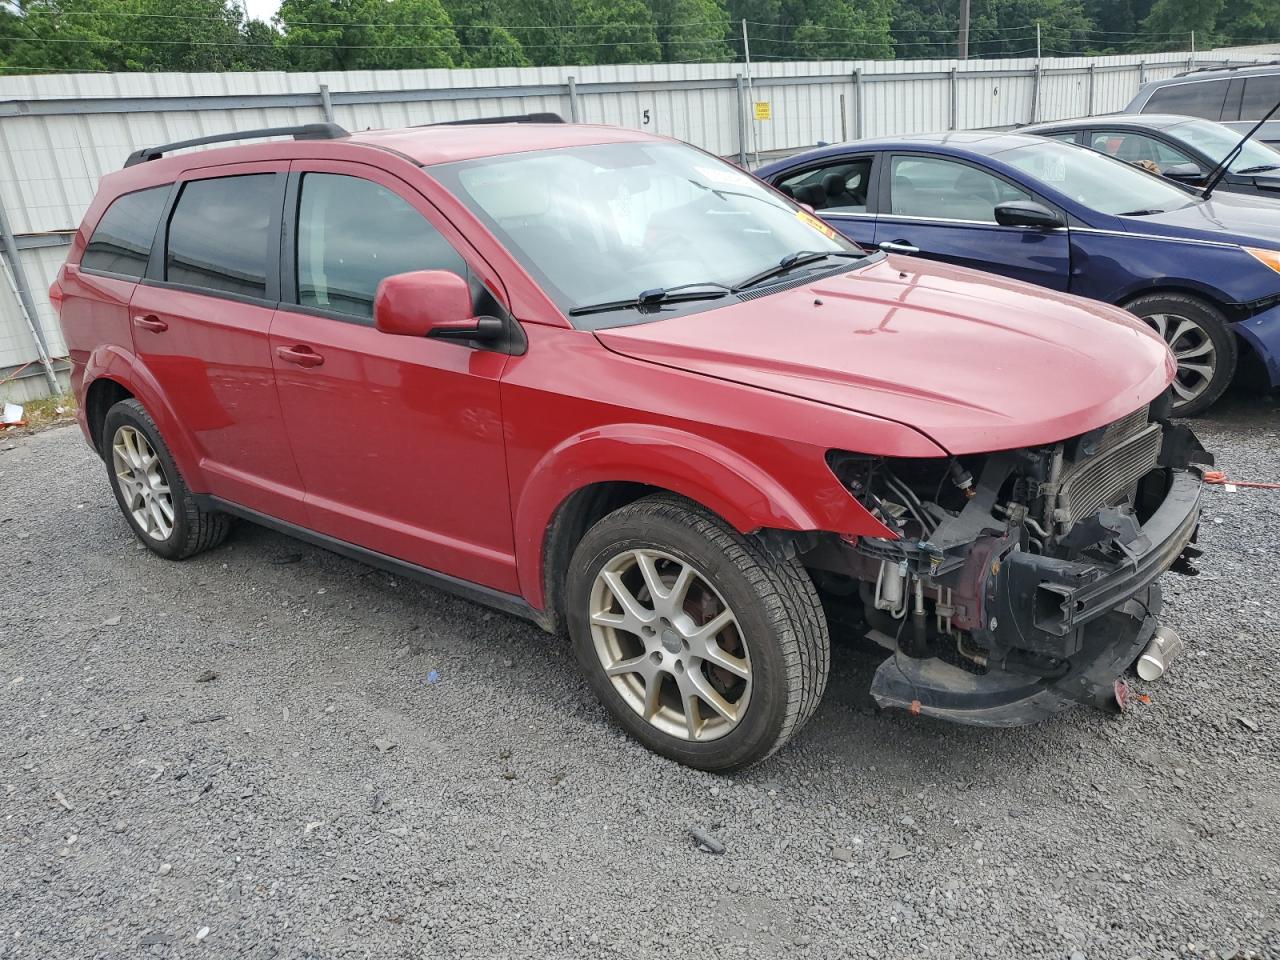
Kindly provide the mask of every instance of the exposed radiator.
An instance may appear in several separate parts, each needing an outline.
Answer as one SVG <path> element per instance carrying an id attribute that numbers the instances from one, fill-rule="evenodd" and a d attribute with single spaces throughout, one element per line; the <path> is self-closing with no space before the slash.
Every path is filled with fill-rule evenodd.
<path id="1" fill-rule="evenodd" d="M 1127 436 L 1123 435 L 1143 421 L 1134 419 L 1139 412 L 1144 419 L 1147 411 L 1143 408 L 1113 425 L 1127 424 L 1127 430 L 1117 430 L 1113 435 L 1110 427 L 1100 452 L 1066 468 L 1059 484 L 1055 519 L 1068 525 L 1091 515 L 1103 507 L 1117 504 L 1127 489 L 1156 466 L 1161 446 L 1162 428 L 1158 423 L 1152 423 Z M 1115 434 L 1124 439 L 1108 441 Z"/>

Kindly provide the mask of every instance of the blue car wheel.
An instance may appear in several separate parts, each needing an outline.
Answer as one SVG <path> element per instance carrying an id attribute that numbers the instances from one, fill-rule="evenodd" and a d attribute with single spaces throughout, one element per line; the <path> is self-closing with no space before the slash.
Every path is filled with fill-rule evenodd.
<path id="1" fill-rule="evenodd" d="M 1177 361 L 1178 369 L 1173 385 L 1175 415 L 1187 417 L 1198 415 L 1214 403 L 1227 388 L 1236 370 L 1238 355 L 1236 340 L 1225 317 L 1216 307 L 1198 298 L 1182 294 L 1158 293 L 1140 297 L 1126 304 L 1126 308 L 1152 326 L 1165 340 Z"/>

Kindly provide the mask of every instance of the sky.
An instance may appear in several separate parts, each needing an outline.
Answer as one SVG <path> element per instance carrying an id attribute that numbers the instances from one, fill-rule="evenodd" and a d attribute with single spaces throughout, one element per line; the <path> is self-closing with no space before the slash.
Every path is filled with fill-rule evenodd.
<path id="1" fill-rule="evenodd" d="M 279 7 L 281 0 L 241 0 L 245 7 L 250 18 L 267 21 L 273 16 Z"/>

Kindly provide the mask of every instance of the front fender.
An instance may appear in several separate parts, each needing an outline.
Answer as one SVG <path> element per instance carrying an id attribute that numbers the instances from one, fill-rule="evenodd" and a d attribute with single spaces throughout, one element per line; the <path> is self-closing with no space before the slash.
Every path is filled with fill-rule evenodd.
<path id="1" fill-rule="evenodd" d="M 1280 387 L 1280 303 L 1272 307 L 1236 324 L 1232 328 L 1253 348 L 1266 369 L 1271 387 Z"/>
<path id="2" fill-rule="evenodd" d="M 84 368 L 81 409 L 85 409 L 84 401 L 95 382 L 102 379 L 112 380 L 130 392 L 147 410 L 155 422 L 189 489 L 195 492 L 206 492 L 208 488 L 200 463 L 202 459 L 192 444 L 180 421 L 153 374 L 135 355 L 114 343 L 97 346 L 89 355 Z"/>
<path id="3" fill-rule="evenodd" d="M 531 472 L 515 504 L 515 552 L 522 594 L 536 609 L 544 606 L 543 552 L 545 536 L 560 506 L 575 492 L 595 483 L 626 482 L 643 484 L 678 493 L 716 513 L 742 534 L 763 528 L 790 530 L 818 530 L 880 537 L 893 535 L 842 487 L 826 464 L 823 451 L 814 451 L 814 463 L 793 463 L 785 482 L 765 468 L 733 450 L 699 435 L 666 426 L 636 423 L 588 430 L 565 439 L 542 457 Z"/>

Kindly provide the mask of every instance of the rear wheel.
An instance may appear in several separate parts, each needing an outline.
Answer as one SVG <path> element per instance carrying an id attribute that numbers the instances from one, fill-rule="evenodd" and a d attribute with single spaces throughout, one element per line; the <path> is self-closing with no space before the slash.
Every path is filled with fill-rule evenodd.
<path id="1" fill-rule="evenodd" d="M 1174 384 L 1174 414 L 1180 416 L 1195 416 L 1207 409 L 1220 397 L 1232 380 L 1237 366 L 1238 350 L 1236 339 L 1221 311 L 1201 299 L 1183 294 L 1162 293 L 1143 296 L 1127 304 L 1126 308 L 1149 324 L 1163 337 L 1173 353 L 1178 365 Z"/>
<path id="2" fill-rule="evenodd" d="M 170 559 L 183 559 L 222 543 L 229 530 L 230 520 L 225 514 L 204 510 L 192 496 L 152 418 L 139 401 L 130 398 L 115 404 L 107 413 L 103 429 L 104 454 L 113 491 L 124 517 L 140 541 L 155 553 Z"/>
<path id="3" fill-rule="evenodd" d="M 706 511 L 679 497 L 659 495 L 642 499 L 605 517 L 587 532 L 571 559 L 566 587 L 567 616 L 575 651 L 596 693 L 626 729 L 649 748 L 689 766 L 727 772 L 760 761 L 782 746 L 812 716 L 826 684 L 830 642 L 821 606 L 808 574 L 796 561 L 772 557 L 755 538 L 744 537 Z"/>

